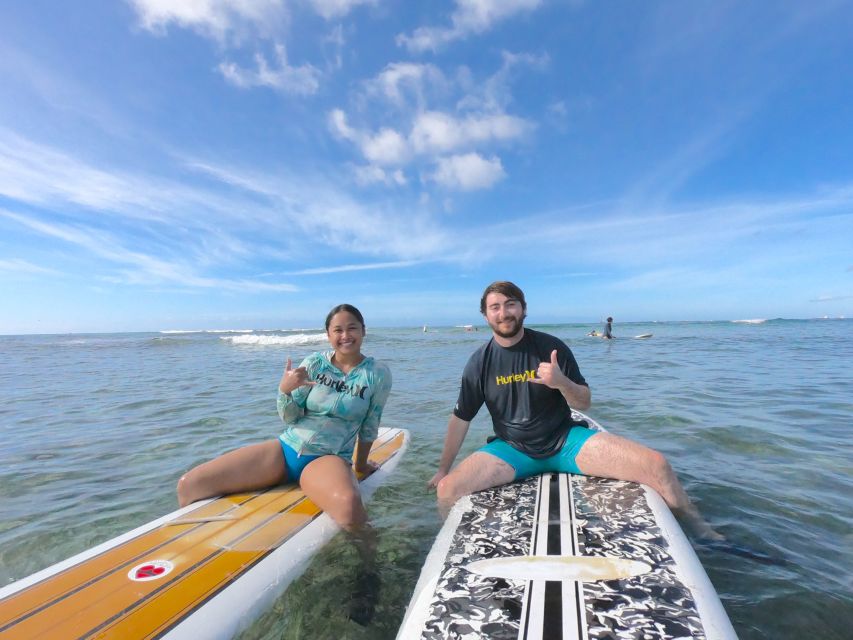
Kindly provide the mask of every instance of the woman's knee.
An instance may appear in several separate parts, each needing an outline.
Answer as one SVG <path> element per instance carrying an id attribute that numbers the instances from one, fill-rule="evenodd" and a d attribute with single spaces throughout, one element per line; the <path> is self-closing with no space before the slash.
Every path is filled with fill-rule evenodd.
<path id="1" fill-rule="evenodd" d="M 335 502 L 334 513 L 332 514 L 338 525 L 347 530 L 357 529 L 365 524 L 367 519 L 366 513 L 360 495 L 356 492 L 345 492 L 334 496 Z"/>
<path id="2" fill-rule="evenodd" d="M 183 507 L 195 501 L 195 485 L 191 471 L 183 475 L 178 481 L 176 486 L 176 490 L 179 506 Z"/>

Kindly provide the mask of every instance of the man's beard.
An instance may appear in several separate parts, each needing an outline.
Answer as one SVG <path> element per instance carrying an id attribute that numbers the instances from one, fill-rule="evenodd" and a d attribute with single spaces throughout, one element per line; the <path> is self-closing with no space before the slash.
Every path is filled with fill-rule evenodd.
<path id="1" fill-rule="evenodd" d="M 494 333 L 500 337 L 505 339 L 509 339 L 513 338 L 519 334 L 523 328 L 524 317 L 520 318 L 521 319 L 513 318 L 512 319 L 515 323 L 514 327 L 508 331 L 504 331 L 500 329 L 498 324 L 490 325 Z"/>

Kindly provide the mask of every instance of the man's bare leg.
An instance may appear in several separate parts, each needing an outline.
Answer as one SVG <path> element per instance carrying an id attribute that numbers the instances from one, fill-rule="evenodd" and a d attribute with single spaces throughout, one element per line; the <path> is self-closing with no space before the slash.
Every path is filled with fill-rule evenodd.
<path id="1" fill-rule="evenodd" d="M 509 464 L 497 457 L 487 453 L 477 451 L 466 458 L 446 476 L 439 482 L 436 488 L 437 492 L 438 508 L 442 518 L 446 518 L 451 508 L 459 498 L 477 491 L 509 483 L 515 479 L 515 471 Z"/>
<path id="2" fill-rule="evenodd" d="M 664 455 L 657 451 L 628 439 L 609 433 L 597 433 L 588 439 L 577 456 L 576 463 L 579 469 L 586 475 L 632 481 L 645 484 L 655 489 L 674 512 L 690 525 L 697 536 L 712 539 L 720 539 L 724 537 L 711 528 L 692 503 Z"/>

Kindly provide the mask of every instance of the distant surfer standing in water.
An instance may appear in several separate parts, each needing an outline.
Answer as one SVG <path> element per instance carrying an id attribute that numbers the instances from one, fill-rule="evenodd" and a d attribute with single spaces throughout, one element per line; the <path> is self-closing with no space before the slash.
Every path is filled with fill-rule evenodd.
<path id="1" fill-rule="evenodd" d="M 278 386 L 277 409 L 286 427 L 279 438 L 237 449 L 196 467 L 180 478 L 177 486 L 178 502 L 182 507 L 203 498 L 261 489 L 289 482 L 298 483 L 305 495 L 355 538 L 365 565 L 358 578 L 349 617 L 364 625 L 372 616 L 379 585 L 373 562 L 375 551 L 375 534 L 370 526 L 352 467 L 352 458 L 355 451 L 355 472 L 366 473 L 375 468 L 368 458 L 392 384 L 391 372 L 386 365 L 362 354 L 361 347 L 366 332 L 362 313 L 352 305 L 342 303 L 330 311 L 324 324 L 332 350 L 312 353 L 295 370 L 289 357 Z"/>
<path id="2" fill-rule="evenodd" d="M 493 338 L 473 354 L 464 368 L 458 399 L 450 418 L 438 470 L 428 483 L 437 490 L 439 508 L 444 516 L 461 496 L 546 472 L 568 472 L 644 483 L 654 488 L 672 510 L 685 519 L 700 537 L 718 539 L 723 538 L 706 523 L 690 500 L 665 457 L 660 453 L 623 437 L 593 430 L 573 420 L 570 406 L 583 411 L 591 405 L 591 392 L 569 347 L 555 336 L 523 327 L 527 307 L 523 292 L 512 282 L 497 281 L 486 287 L 479 307 L 493 332 Z M 467 434 L 471 421 L 485 402 L 491 416 L 496 437 L 450 470 Z"/>
<path id="3" fill-rule="evenodd" d="M 613 318 L 609 316 L 606 321 L 606 325 L 604 329 L 604 333 L 603 337 L 606 339 L 613 339 L 612 332 L 612 326 Z"/>

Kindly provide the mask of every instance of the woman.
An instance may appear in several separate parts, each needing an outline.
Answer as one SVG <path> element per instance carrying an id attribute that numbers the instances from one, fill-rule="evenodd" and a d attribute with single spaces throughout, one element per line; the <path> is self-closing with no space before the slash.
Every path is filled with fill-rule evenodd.
<path id="1" fill-rule="evenodd" d="M 362 354 L 361 347 L 366 332 L 362 314 L 353 305 L 341 304 L 332 309 L 326 318 L 325 327 L 332 350 L 310 354 L 295 370 L 289 357 L 278 388 L 278 412 L 287 427 L 277 439 L 237 449 L 196 467 L 180 478 L 177 487 L 178 500 L 181 507 L 207 497 L 260 489 L 288 482 L 297 482 L 307 497 L 356 538 L 364 564 L 351 606 L 350 617 L 364 625 L 371 618 L 379 580 L 372 567 L 376 539 L 369 526 L 352 466 L 354 449 L 356 454 L 354 466 L 357 472 L 366 472 L 372 468 L 368 455 L 377 433 L 383 408 L 391 389 L 391 375 L 388 367 Z"/>

